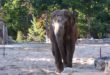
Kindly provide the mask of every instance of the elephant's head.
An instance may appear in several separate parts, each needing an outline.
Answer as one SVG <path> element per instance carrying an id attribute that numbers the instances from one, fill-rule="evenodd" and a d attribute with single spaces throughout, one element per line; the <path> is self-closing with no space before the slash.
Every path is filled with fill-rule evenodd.
<path id="1" fill-rule="evenodd" d="M 51 15 L 51 25 L 53 26 L 55 34 L 59 32 L 60 29 L 61 31 L 65 29 L 66 25 L 74 25 L 76 20 L 77 14 L 76 12 L 67 12 L 69 11 L 64 9 L 62 10 L 58 10 L 54 11 Z"/>

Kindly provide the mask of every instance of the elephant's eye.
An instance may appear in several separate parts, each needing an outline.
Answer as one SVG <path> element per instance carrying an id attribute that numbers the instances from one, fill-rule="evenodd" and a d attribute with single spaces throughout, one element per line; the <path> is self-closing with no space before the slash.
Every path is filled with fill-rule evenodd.
<path id="1" fill-rule="evenodd" d="M 56 20 L 59 22 L 61 22 L 61 19 Z"/>
<path id="2" fill-rule="evenodd" d="M 60 16 L 57 17 L 57 22 L 61 22 L 62 21 L 62 17 Z"/>

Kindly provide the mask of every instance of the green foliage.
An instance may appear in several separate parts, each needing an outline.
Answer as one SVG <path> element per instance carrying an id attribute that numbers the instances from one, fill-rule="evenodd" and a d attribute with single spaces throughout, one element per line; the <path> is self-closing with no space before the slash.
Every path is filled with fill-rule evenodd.
<path id="1" fill-rule="evenodd" d="M 107 29 L 109 26 L 106 26 L 109 24 L 109 20 L 110 16 L 107 12 L 103 11 L 101 12 L 99 12 L 92 21 L 91 24 L 91 35 L 95 38 L 102 38 L 106 37 L 107 32 L 108 34 Z"/>
<path id="2" fill-rule="evenodd" d="M 30 41 L 44 41 L 45 37 L 44 23 L 43 20 L 39 20 L 34 16 L 33 15 L 33 19 L 32 22 L 31 20 L 32 24 L 31 28 L 29 28 L 28 39 Z"/>
<path id="3" fill-rule="evenodd" d="M 77 24 L 78 28 L 78 33 L 80 34 L 79 37 L 82 38 L 86 38 L 87 36 L 87 32 L 88 28 L 87 27 L 85 18 L 85 14 L 78 11 L 77 10 L 78 14 L 78 20 Z"/>
<path id="4" fill-rule="evenodd" d="M 5 21 L 8 28 L 9 34 L 9 35 L 13 36 L 14 39 L 16 39 L 19 31 L 21 31 L 23 35 L 27 37 L 27 36 L 29 37 L 24 39 L 26 39 L 34 41 L 40 41 L 44 40 L 45 32 L 44 28 L 44 24 L 45 18 L 41 19 L 42 14 L 47 10 L 49 15 L 52 11 L 59 9 L 70 9 L 71 11 L 75 11 L 74 10 L 78 12 L 77 27 L 78 25 L 79 38 L 86 38 L 88 34 L 92 35 L 90 36 L 96 38 L 101 38 L 106 37 L 106 34 L 110 32 L 110 28 L 108 28 L 110 23 L 110 0 L 1 0 L 2 10 L 1 12 L 0 10 L 0 16 L 3 17 L 4 21 Z M 32 15 L 35 15 L 33 18 Z M 32 19 L 32 23 L 31 21 Z"/>
<path id="5" fill-rule="evenodd" d="M 19 32 L 17 31 L 22 31 L 22 33 L 26 35 L 27 33 L 27 31 L 30 26 L 30 22 L 28 16 L 28 14 L 30 10 L 29 9 L 31 8 L 28 8 L 28 2 L 27 4 L 28 0 L 27 2 L 20 0 L 6 0 L 6 1 L 3 7 L 4 16 L 3 17 L 5 21 L 9 31 L 9 34 L 9 35 L 13 36 L 18 34 L 10 34 L 10 33 L 14 33 L 11 31 L 15 31 L 15 33 Z"/>
<path id="6" fill-rule="evenodd" d="M 106 24 L 101 22 L 102 21 L 94 20 L 93 21 L 91 25 L 91 35 L 95 38 L 99 39 L 100 38 L 104 38 L 106 34 Z"/>

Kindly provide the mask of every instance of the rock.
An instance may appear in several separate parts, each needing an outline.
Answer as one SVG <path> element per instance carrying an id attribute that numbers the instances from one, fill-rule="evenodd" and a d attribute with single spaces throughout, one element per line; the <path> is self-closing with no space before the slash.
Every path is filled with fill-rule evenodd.
<path id="1" fill-rule="evenodd" d="M 106 73 L 110 73 L 110 60 L 105 62 L 106 64 L 105 63 L 105 68 L 104 72 Z"/>
<path id="2" fill-rule="evenodd" d="M 105 61 L 101 59 L 96 59 L 95 62 L 95 66 L 97 70 L 104 71 L 105 67 Z"/>
<path id="3" fill-rule="evenodd" d="M 9 44 L 16 43 L 15 39 L 14 41 L 13 38 L 10 36 L 9 36 L 7 41 L 8 43 Z"/>
<path id="4" fill-rule="evenodd" d="M 107 73 L 110 72 L 110 57 L 100 57 L 102 58 L 97 58 L 94 63 L 96 69 L 100 71 L 103 71 Z"/>

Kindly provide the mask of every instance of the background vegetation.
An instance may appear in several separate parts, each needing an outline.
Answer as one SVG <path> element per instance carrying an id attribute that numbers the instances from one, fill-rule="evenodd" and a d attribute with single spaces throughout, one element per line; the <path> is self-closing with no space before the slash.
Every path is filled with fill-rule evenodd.
<path id="1" fill-rule="evenodd" d="M 46 22 L 46 16 L 50 14 L 53 11 L 57 9 L 67 9 L 71 11 L 77 11 L 78 13 L 77 23 L 79 35 L 79 38 L 92 38 L 90 37 L 97 38 L 102 38 L 109 37 L 110 27 L 110 0 L 0 0 L 1 6 L 0 16 L 3 18 L 8 28 L 9 35 L 13 37 L 13 39 L 17 40 L 18 41 L 26 40 L 27 41 L 44 41 L 45 39 L 45 27 L 47 23 Z"/>

